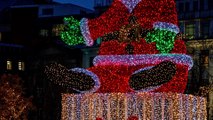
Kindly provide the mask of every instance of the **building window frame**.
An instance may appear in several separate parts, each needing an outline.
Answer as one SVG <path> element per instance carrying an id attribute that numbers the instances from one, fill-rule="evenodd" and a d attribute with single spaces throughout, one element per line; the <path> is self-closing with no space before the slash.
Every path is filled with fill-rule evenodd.
<path id="1" fill-rule="evenodd" d="M 0 32 L 0 43 L 2 40 L 2 32 Z"/>
<path id="2" fill-rule="evenodd" d="M 191 22 L 186 22 L 185 25 L 185 34 L 187 39 L 194 39 L 195 37 L 195 32 L 196 26 L 194 21 L 189 21 Z"/>
<path id="3" fill-rule="evenodd" d="M 53 15 L 53 8 L 43 8 L 42 11 L 42 15 Z"/>
<path id="4" fill-rule="evenodd" d="M 7 64 L 6 67 L 7 70 L 12 70 L 12 61 L 11 60 L 7 60 L 6 63 Z"/>
<path id="5" fill-rule="evenodd" d="M 208 11 L 209 10 L 213 10 L 212 5 L 213 5 L 213 1 L 211 0 L 207 0 Z"/>
<path id="6" fill-rule="evenodd" d="M 18 70 L 20 71 L 24 71 L 25 69 L 25 63 L 23 61 L 19 61 L 18 64 Z"/>
<path id="7" fill-rule="evenodd" d="M 40 29 L 39 35 L 43 37 L 45 37 L 49 36 L 49 30 L 47 29 Z"/>
<path id="8" fill-rule="evenodd" d="M 183 21 L 179 21 L 179 26 L 181 34 L 182 33 L 184 33 L 185 29 L 185 22 Z"/>
<path id="9" fill-rule="evenodd" d="M 189 12 L 190 10 L 190 3 L 189 2 L 185 2 L 184 5 L 184 10 L 185 12 Z"/>
<path id="10" fill-rule="evenodd" d="M 193 11 L 198 11 L 199 9 L 198 10 L 199 7 L 198 0 L 194 0 L 193 3 Z"/>
<path id="11" fill-rule="evenodd" d="M 184 12 L 185 11 L 185 7 L 184 2 L 179 2 L 178 5 L 178 11 L 180 12 Z"/>
<path id="12" fill-rule="evenodd" d="M 207 38 L 209 36 L 210 32 L 210 21 L 208 20 L 200 20 L 200 36 L 203 38 Z"/>
<path id="13" fill-rule="evenodd" d="M 199 0 L 200 9 L 199 10 L 203 11 L 205 7 L 205 1 L 203 0 Z"/>
<path id="14" fill-rule="evenodd" d="M 90 56 L 89 61 L 89 65 L 90 67 L 94 66 L 93 63 L 93 59 L 94 61 L 95 56 Z"/>

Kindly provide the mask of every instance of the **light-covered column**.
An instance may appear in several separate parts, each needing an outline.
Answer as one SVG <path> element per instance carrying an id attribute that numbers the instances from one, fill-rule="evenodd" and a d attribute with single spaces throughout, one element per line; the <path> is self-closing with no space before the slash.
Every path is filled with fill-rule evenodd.
<path id="1" fill-rule="evenodd" d="M 209 83 L 212 84 L 213 84 L 213 50 L 210 50 L 209 55 L 209 70 L 208 70 L 210 75 L 209 76 Z M 213 119 L 213 89 L 212 87 L 209 93 L 209 104 L 208 102 L 209 106 L 209 112 L 208 110 L 209 114 L 209 119 Z"/>

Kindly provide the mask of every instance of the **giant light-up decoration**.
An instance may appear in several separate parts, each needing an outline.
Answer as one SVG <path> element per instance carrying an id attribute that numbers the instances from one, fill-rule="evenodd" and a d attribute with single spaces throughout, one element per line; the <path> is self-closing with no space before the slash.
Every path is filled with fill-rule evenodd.
<path id="1" fill-rule="evenodd" d="M 101 38 L 102 42 L 100 47 L 99 54 L 93 61 L 94 66 L 88 69 L 76 68 L 68 70 L 63 66 L 57 64 L 53 64 L 46 67 L 46 73 L 48 78 L 56 83 L 77 91 L 83 94 L 63 94 L 62 107 L 62 119 L 80 120 L 84 119 L 93 120 L 93 119 L 100 120 L 128 120 L 151 119 L 155 120 L 164 119 L 206 119 L 206 111 L 205 107 L 206 101 L 204 98 L 183 94 L 187 83 L 188 71 L 193 65 L 192 58 L 186 54 L 186 48 L 184 42 L 175 38 L 179 32 L 176 9 L 174 0 L 114 0 L 109 9 L 98 18 L 92 19 L 83 18 L 80 22 L 79 29 L 80 29 L 86 45 L 91 46 L 97 38 Z M 62 32 L 62 40 L 69 44 L 64 37 Z M 73 40 L 69 45 L 76 45 Z"/>

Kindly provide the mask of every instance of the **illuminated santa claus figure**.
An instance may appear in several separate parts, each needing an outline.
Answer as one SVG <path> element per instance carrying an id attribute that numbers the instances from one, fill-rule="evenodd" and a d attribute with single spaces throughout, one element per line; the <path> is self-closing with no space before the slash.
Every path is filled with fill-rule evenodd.
<path id="1" fill-rule="evenodd" d="M 93 67 L 87 69 L 79 68 L 67 69 L 61 65 L 56 64 L 52 64 L 46 67 L 46 72 L 49 79 L 64 86 L 66 86 L 83 93 L 89 92 L 104 93 L 110 93 L 119 92 L 123 93 L 134 92 L 174 92 L 183 93 L 186 87 L 188 74 L 188 70 L 191 69 L 193 63 L 191 57 L 186 55 L 186 48 L 184 42 L 178 39 L 177 35 L 179 32 L 176 8 L 174 0 L 114 0 L 108 10 L 98 17 L 94 19 L 83 18 L 80 22 L 79 28 L 85 41 L 84 41 L 87 46 L 92 46 L 95 40 L 101 39 L 102 41 L 99 51 L 99 55 L 95 57 L 93 61 L 94 65 Z"/>
<path id="2" fill-rule="evenodd" d="M 115 120 L 120 119 L 136 120 L 141 119 L 163 119 L 168 116 L 172 119 L 180 119 L 184 116 L 189 117 L 182 111 L 187 111 L 189 107 L 183 107 L 187 110 L 178 110 L 189 103 L 184 104 L 183 99 L 190 101 L 191 98 L 182 94 L 185 90 L 188 76 L 188 71 L 193 66 L 193 62 L 190 56 L 186 55 L 186 47 L 184 43 L 178 36 L 179 32 L 176 8 L 174 0 L 114 0 L 108 10 L 98 17 L 94 19 L 83 18 L 78 26 L 69 27 L 77 31 L 81 31 L 83 42 L 88 46 L 92 46 L 96 39 L 102 39 L 99 51 L 99 55 L 94 58 L 93 62 L 94 66 L 86 69 L 80 68 L 76 68 L 68 69 L 61 65 L 56 63 L 46 66 L 45 71 L 48 79 L 58 84 L 72 89 L 80 93 L 86 93 L 77 95 L 75 94 L 63 96 L 62 104 L 63 108 L 62 113 L 62 119 L 94 119 L 98 120 L 107 119 L 111 119 Z M 70 35 L 65 32 L 61 37 L 63 41 L 76 35 Z M 167 107 L 173 109 L 172 111 L 167 111 Z M 173 104 L 174 101 L 179 104 Z M 136 109 L 131 107 L 137 106 Z M 85 94 L 87 93 L 95 93 L 93 94 Z M 80 111 L 76 111 L 78 107 Z M 195 114 L 200 114 L 200 111 Z M 146 107 L 140 108 L 142 106 Z M 180 114 L 180 116 L 175 116 Z"/>

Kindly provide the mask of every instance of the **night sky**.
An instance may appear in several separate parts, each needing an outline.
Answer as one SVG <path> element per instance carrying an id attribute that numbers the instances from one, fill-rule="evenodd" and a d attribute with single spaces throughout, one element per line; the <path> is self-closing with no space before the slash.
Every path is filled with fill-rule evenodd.
<path id="1" fill-rule="evenodd" d="M 70 3 L 81 6 L 91 9 L 93 9 L 94 4 L 94 0 L 53 0 L 53 1 L 61 3 Z"/>

